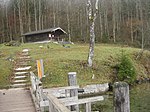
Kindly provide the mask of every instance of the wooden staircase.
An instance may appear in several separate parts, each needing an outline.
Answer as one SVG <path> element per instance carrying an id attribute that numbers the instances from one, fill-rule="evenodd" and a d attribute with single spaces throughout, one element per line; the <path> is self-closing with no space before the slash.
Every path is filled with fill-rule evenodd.
<path id="1" fill-rule="evenodd" d="M 29 63 L 31 60 L 31 58 L 29 54 L 29 50 L 28 49 L 24 49 L 17 57 L 16 61 L 14 62 L 16 62 L 14 68 L 14 72 L 11 82 L 12 83 L 11 87 L 14 88 L 25 88 L 29 86 L 30 84 L 30 79 L 29 74 L 31 67 Z"/>

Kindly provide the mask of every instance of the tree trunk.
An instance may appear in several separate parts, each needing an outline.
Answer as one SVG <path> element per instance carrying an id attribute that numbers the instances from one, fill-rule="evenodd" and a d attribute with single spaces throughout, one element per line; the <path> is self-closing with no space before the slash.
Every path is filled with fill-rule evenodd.
<path id="1" fill-rule="evenodd" d="M 132 16 L 132 11 L 131 13 L 131 41 L 133 44 L 134 39 L 133 41 L 133 29 Z"/>
<path id="2" fill-rule="evenodd" d="M 116 15 L 115 4 L 115 0 L 112 0 L 113 3 L 112 4 L 113 16 L 113 40 L 115 44 L 116 41 Z"/>
<path id="3" fill-rule="evenodd" d="M 41 14 L 42 16 L 41 9 L 41 0 L 39 0 L 39 30 L 41 30 Z"/>
<path id="4" fill-rule="evenodd" d="M 18 1 L 18 5 L 19 13 L 19 17 L 20 29 L 20 33 L 22 37 L 23 31 L 23 25 L 22 20 L 21 7 L 21 2 L 23 1 L 19 0 Z"/>
<path id="5" fill-rule="evenodd" d="M 67 11 L 67 20 L 68 30 L 68 34 L 69 42 L 71 42 L 71 35 L 70 32 L 71 34 L 70 27 L 70 22 L 69 11 L 70 5 L 70 1 L 68 0 Z"/>
<path id="6" fill-rule="evenodd" d="M 7 33 L 6 31 L 7 35 L 7 41 L 11 41 L 9 39 L 9 25 L 8 16 L 7 12 L 8 14 L 7 4 L 5 4 L 5 11 L 6 21 L 6 25 L 7 31 L 6 29 Z"/>
<path id="7" fill-rule="evenodd" d="M 17 24 L 16 19 L 16 15 L 15 4 L 14 7 L 14 35 L 17 36 L 15 35 L 17 32 L 17 25 L 16 22 Z"/>
<path id="8" fill-rule="evenodd" d="M 37 11 L 36 4 L 36 0 L 34 0 L 34 12 L 35 24 L 35 30 L 37 31 L 38 30 L 37 23 Z"/>
<path id="9" fill-rule="evenodd" d="M 100 29 L 101 41 L 103 37 L 103 30 L 102 17 L 102 13 L 103 12 L 99 11 L 99 17 L 100 25 Z M 100 5 L 100 10 L 101 8 L 101 3 Z"/>
<path id="10" fill-rule="evenodd" d="M 91 67 L 92 67 L 93 63 L 94 52 L 95 38 L 95 30 L 94 32 L 95 25 L 95 21 L 97 16 L 98 10 L 98 1 L 100 0 L 96 0 L 96 2 L 95 7 L 96 11 L 93 15 L 92 12 L 92 7 L 91 0 L 88 0 L 88 10 L 89 8 L 88 13 L 89 19 L 91 24 L 90 25 L 90 42 L 89 49 L 88 62 L 88 66 Z"/>
<path id="11" fill-rule="evenodd" d="M 95 25 L 93 20 L 90 26 L 90 44 L 89 49 L 88 62 L 88 66 L 91 67 L 93 63 L 94 52 L 95 38 L 94 27 Z"/>
<path id="12" fill-rule="evenodd" d="M 143 16 L 142 4 L 140 0 L 139 3 L 140 1 L 140 8 L 139 6 L 140 13 L 141 27 L 141 36 L 142 34 L 141 39 L 141 48 L 143 51 L 144 47 L 144 29 Z"/>
<path id="13" fill-rule="evenodd" d="M 31 31 L 31 20 L 30 7 L 30 1 L 28 1 L 28 29 L 30 33 Z"/>

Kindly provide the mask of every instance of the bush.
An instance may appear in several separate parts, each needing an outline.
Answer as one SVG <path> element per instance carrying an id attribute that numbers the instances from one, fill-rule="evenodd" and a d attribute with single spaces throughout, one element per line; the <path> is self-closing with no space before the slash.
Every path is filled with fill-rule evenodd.
<path id="1" fill-rule="evenodd" d="M 102 41 L 104 43 L 109 43 L 109 38 L 107 34 L 103 34 Z"/>
<path id="2" fill-rule="evenodd" d="M 22 44 L 18 41 L 10 41 L 10 42 L 3 44 L 6 46 L 20 46 Z"/>
<path id="3" fill-rule="evenodd" d="M 120 59 L 120 64 L 118 66 L 118 74 L 117 75 L 119 80 L 121 81 L 125 81 L 129 83 L 130 84 L 134 82 L 136 78 L 136 71 L 134 66 L 130 58 L 128 58 L 130 57 L 125 54 L 124 53 L 123 51 Z"/>

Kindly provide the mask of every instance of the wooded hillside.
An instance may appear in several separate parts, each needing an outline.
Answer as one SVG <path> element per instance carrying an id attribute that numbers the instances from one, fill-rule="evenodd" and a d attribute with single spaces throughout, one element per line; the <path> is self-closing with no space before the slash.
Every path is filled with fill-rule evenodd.
<path id="1" fill-rule="evenodd" d="M 87 0 L 0 0 L 0 43 L 7 42 L 13 40 L 20 40 L 21 34 L 32 31 L 50 28 L 59 26 L 68 32 L 68 37 L 71 41 L 88 42 L 89 40 L 89 22 L 87 12 Z M 98 15 L 95 23 L 96 42 L 111 43 L 122 43 L 126 45 L 134 45 L 135 47 L 139 47 L 144 48 L 150 46 L 150 36 L 149 38 L 150 32 L 150 0 L 99 0 L 99 6 Z M 96 0 L 92 0 L 93 6 Z"/>

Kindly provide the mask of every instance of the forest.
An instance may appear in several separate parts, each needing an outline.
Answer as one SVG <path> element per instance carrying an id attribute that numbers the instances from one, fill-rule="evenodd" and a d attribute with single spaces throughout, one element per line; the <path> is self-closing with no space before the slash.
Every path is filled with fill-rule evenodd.
<path id="1" fill-rule="evenodd" d="M 87 0 L 0 0 L 0 43 L 8 42 L 13 40 L 20 41 L 23 33 L 34 31 L 56 27 L 60 27 L 67 31 L 67 40 L 75 42 L 79 42 L 88 43 L 90 34 L 89 31 L 90 24 L 88 17 L 87 10 Z M 150 0 L 99 0 L 98 5 L 98 12 L 97 17 L 95 23 L 95 27 L 96 43 L 102 43 L 123 44 L 128 46 L 132 46 L 142 48 L 142 49 L 150 47 L 150 36 L 149 38 L 150 32 Z M 96 0 L 92 0 L 92 5 L 94 7 Z"/>

